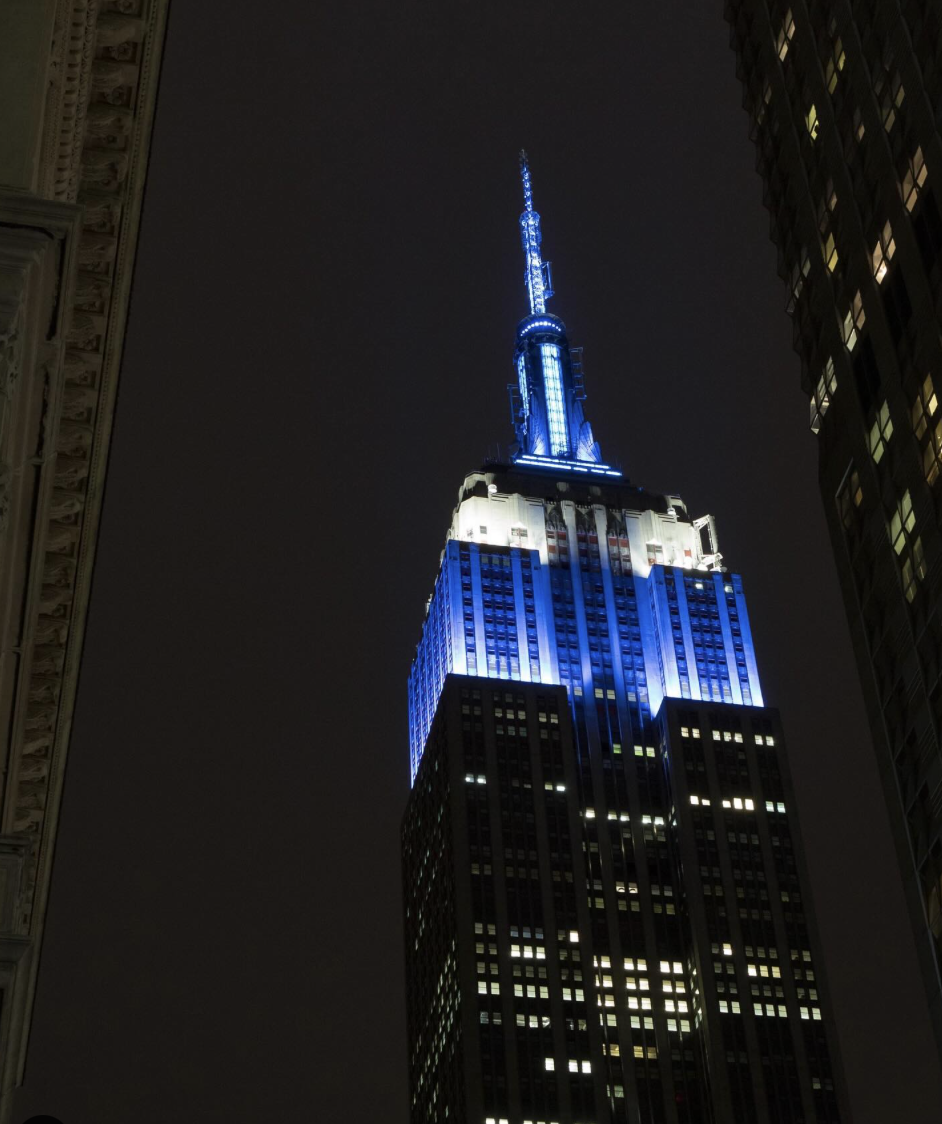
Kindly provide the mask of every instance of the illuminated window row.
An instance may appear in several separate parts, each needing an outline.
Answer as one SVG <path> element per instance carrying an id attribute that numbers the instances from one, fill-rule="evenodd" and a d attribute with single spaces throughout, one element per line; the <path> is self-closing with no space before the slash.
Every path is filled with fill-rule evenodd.
<path id="1" fill-rule="evenodd" d="M 713 730 L 712 735 L 714 741 L 720 741 L 742 743 L 744 739 L 741 732 L 736 732 Z"/>
<path id="2" fill-rule="evenodd" d="M 545 949 L 539 946 L 523 946 L 512 944 L 510 953 L 511 957 L 518 958 L 543 960 L 546 958 Z"/>
<path id="3" fill-rule="evenodd" d="M 540 984 L 537 992 L 537 985 L 530 985 L 514 984 L 514 996 L 518 998 L 534 998 L 549 999 L 548 987 Z M 564 989 L 563 998 L 567 998 Z M 581 999 L 581 993 L 576 997 Z"/>
<path id="4" fill-rule="evenodd" d="M 590 1074 L 592 1071 L 591 1066 L 591 1062 L 587 1060 L 578 1060 L 570 1059 L 568 1062 L 568 1071 L 571 1073 L 577 1073 Z M 545 1059 L 545 1067 L 546 1071 L 555 1071 L 555 1058 L 549 1057 Z"/>
<path id="5" fill-rule="evenodd" d="M 762 964 L 757 965 L 751 963 L 747 965 L 747 972 L 749 976 L 754 977 L 772 978 L 781 979 L 781 969 L 776 965 L 769 966 Z"/>
<path id="6" fill-rule="evenodd" d="M 754 1003 L 754 1013 L 758 1016 L 788 1018 L 786 1006 L 781 1004 L 777 1005 L 769 1003 L 763 1005 L 762 1003 Z"/>

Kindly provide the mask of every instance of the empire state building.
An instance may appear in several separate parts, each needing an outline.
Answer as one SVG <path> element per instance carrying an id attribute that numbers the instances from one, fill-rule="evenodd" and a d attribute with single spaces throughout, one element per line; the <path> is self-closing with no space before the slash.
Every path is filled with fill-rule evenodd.
<path id="1" fill-rule="evenodd" d="M 847 1119 L 779 714 L 764 705 L 742 579 L 724 565 L 712 516 L 692 517 L 680 497 L 639 488 L 603 457 L 585 414 L 581 352 L 570 345 L 564 321 L 546 310 L 552 291 L 525 153 L 521 230 L 529 313 L 517 326 L 511 392 L 516 441 L 507 463 L 487 463 L 462 481 L 409 679 L 411 793 L 402 828 L 411 1116 L 412 1124 L 727 1124 L 813 1124 Z"/>

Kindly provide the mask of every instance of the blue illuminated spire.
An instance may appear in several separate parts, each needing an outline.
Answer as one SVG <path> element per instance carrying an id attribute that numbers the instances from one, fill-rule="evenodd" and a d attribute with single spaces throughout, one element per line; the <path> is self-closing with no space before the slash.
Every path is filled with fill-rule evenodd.
<path id="1" fill-rule="evenodd" d="M 518 442 L 513 462 L 535 467 L 560 468 L 573 472 L 620 476 L 621 472 L 601 463 L 601 454 L 581 406 L 585 395 L 582 383 L 581 351 L 569 348 L 564 321 L 546 311 L 546 301 L 553 295 L 549 262 L 542 261 L 540 215 L 533 208 L 532 184 L 526 151 L 520 151 L 520 166 L 525 208 L 519 219 L 525 262 L 525 280 L 531 313 L 518 326 L 514 363 L 518 381 L 511 387 L 514 421 Z"/>
<path id="2" fill-rule="evenodd" d="M 533 209 L 531 180 L 527 156 L 525 150 L 520 151 L 520 166 L 523 188 L 525 209 L 520 217 L 521 238 L 526 263 L 525 282 L 528 292 L 531 314 L 535 315 L 546 313 L 546 300 L 553 296 L 549 263 L 543 263 L 541 255 L 541 246 L 540 215 Z"/>

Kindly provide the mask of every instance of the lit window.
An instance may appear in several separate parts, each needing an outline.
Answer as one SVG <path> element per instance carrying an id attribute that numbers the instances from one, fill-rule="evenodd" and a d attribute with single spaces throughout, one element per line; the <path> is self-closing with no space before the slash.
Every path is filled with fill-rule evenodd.
<path id="1" fill-rule="evenodd" d="M 853 351 L 858 339 L 859 333 L 865 324 L 866 318 L 861 295 L 859 291 L 854 295 L 843 322 L 843 339 L 848 351 Z"/>
<path id="2" fill-rule="evenodd" d="M 522 352 L 518 357 L 517 363 L 518 381 L 520 395 L 525 425 L 529 415 L 529 398 L 526 368 L 526 356 Z"/>
<path id="3" fill-rule="evenodd" d="M 934 390 L 931 376 L 927 376 L 912 408 L 912 420 L 915 437 L 923 443 L 923 469 L 928 483 L 932 484 L 938 478 L 942 464 L 942 416 L 933 426 L 931 421 L 938 411 L 938 400 Z"/>
<path id="4" fill-rule="evenodd" d="M 805 280 L 810 270 L 810 260 L 806 249 L 802 249 L 799 262 L 793 268 L 790 280 L 790 290 L 785 310 L 790 314 L 794 311 L 797 302 L 800 297 L 804 287 Z"/>
<path id="5" fill-rule="evenodd" d="M 555 1071 L 555 1062 L 553 1058 L 549 1057 L 550 1058 L 545 1058 L 545 1071 Z"/>
<path id="6" fill-rule="evenodd" d="M 817 381 L 817 386 L 812 396 L 812 433 L 818 433 L 828 408 L 831 404 L 831 397 L 837 388 L 837 376 L 834 370 L 834 361 L 829 354 L 821 376 Z"/>
<path id="7" fill-rule="evenodd" d="M 897 110 L 903 103 L 905 96 L 905 91 L 898 72 L 891 74 L 885 71 L 878 75 L 874 83 L 874 91 L 880 106 L 884 127 L 887 132 L 891 131 L 897 119 Z"/>
<path id="8" fill-rule="evenodd" d="M 776 50 L 781 62 L 785 59 L 795 31 L 795 22 L 790 8 L 785 15 L 782 26 L 776 38 Z"/>
<path id="9" fill-rule="evenodd" d="M 874 275 L 878 283 L 882 283 L 888 271 L 888 265 L 895 253 L 895 242 L 892 233 L 891 225 L 888 220 L 879 236 L 875 247 L 872 253 L 872 267 Z"/>
<path id="10" fill-rule="evenodd" d="M 897 555 L 901 554 L 906 544 L 908 534 L 912 531 L 915 524 L 915 519 L 909 490 L 907 489 L 891 518 L 890 535 L 894 550 Z"/>
<path id="11" fill-rule="evenodd" d="M 862 502 L 862 490 L 857 470 L 852 468 L 846 477 L 838 493 L 837 502 L 840 515 L 845 529 L 852 530 L 856 524 L 857 512 Z"/>
<path id="12" fill-rule="evenodd" d="M 820 120 L 815 106 L 812 103 L 806 115 L 805 120 L 807 130 L 812 141 L 816 139 L 818 135 L 820 124 Z"/>
<path id="13" fill-rule="evenodd" d="M 840 36 L 834 35 L 835 21 L 832 20 L 830 29 L 833 37 L 832 53 L 826 64 L 825 75 L 829 94 L 833 94 L 836 88 L 839 74 L 843 69 L 846 61 L 846 57 Z"/>
<path id="14" fill-rule="evenodd" d="M 904 561 L 902 571 L 902 584 L 907 601 L 912 602 L 917 592 L 917 581 L 921 581 L 925 576 L 926 570 L 921 539 L 917 536 L 913 541 L 911 554 Z"/>
<path id="15" fill-rule="evenodd" d="M 912 409 L 912 419 L 915 436 L 920 440 L 926 432 L 930 419 L 935 415 L 938 409 L 938 400 L 934 390 L 932 379 L 930 374 L 925 380 Z"/>
<path id="16" fill-rule="evenodd" d="M 886 450 L 886 445 L 893 433 L 893 426 L 889 411 L 888 404 L 884 401 L 877 409 L 875 419 L 870 429 L 869 438 L 869 446 L 871 455 L 875 463 L 879 464 Z"/>
<path id="17" fill-rule="evenodd" d="M 565 454 L 568 450 L 568 441 L 561 369 L 558 344 L 542 343 L 540 347 L 542 360 L 545 398 L 551 455 L 558 456 Z"/>
<path id="18" fill-rule="evenodd" d="M 912 159 L 907 161 L 907 165 L 901 179 L 901 196 L 908 211 L 912 212 L 927 178 L 927 171 L 921 147 L 917 147 Z"/>
<path id="19" fill-rule="evenodd" d="M 853 116 L 853 125 L 854 135 L 859 143 L 865 135 L 865 126 L 863 122 L 862 116 L 859 108 L 855 108 Z"/>
<path id="20" fill-rule="evenodd" d="M 837 266 L 839 258 L 833 233 L 829 231 L 826 236 L 823 242 L 823 256 L 828 270 L 833 273 Z"/>

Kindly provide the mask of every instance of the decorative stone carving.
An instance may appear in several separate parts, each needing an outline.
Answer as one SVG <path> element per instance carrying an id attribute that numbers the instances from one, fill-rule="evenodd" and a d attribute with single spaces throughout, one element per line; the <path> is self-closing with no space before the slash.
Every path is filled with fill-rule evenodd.
<path id="1" fill-rule="evenodd" d="M 50 86 L 44 144 L 47 170 L 46 189 L 50 197 L 71 201 L 75 199 L 78 180 L 78 162 L 83 140 L 85 112 L 88 104 L 89 86 L 96 32 L 95 23 L 99 8 L 98 0 L 60 0 L 57 12 L 52 58 L 50 68 Z"/>
<path id="2" fill-rule="evenodd" d="M 53 492 L 50 510 L 50 516 L 52 520 L 62 520 L 80 515 L 83 508 L 83 497 L 77 494 L 58 490 Z"/>
<path id="3" fill-rule="evenodd" d="M 112 104 L 120 104 L 122 89 L 133 85 L 137 75 L 137 67 L 127 63 L 109 60 L 97 60 L 92 70 L 91 77 L 91 87 L 93 92 Z"/>
<path id="4" fill-rule="evenodd" d="M 133 125 L 133 114 L 129 109 L 105 104 L 97 104 L 89 107 L 86 119 L 86 136 L 88 140 L 115 146 L 121 144 L 130 133 Z"/>
<path id="5" fill-rule="evenodd" d="M 86 459 L 59 455 L 56 460 L 55 473 L 55 483 L 57 487 L 72 490 L 78 487 L 87 476 L 89 467 Z"/>
<path id="6" fill-rule="evenodd" d="M 64 654 L 60 649 L 36 647 L 33 653 L 33 672 L 38 675 L 57 675 L 61 673 Z M 24 745 L 24 752 L 31 753 L 38 752 L 39 746 L 36 742 L 30 745 Z"/>
<path id="7" fill-rule="evenodd" d="M 64 359 L 64 369 L 66 380 L 74 385 L 91 386 L 96 383 L 98 374 L 100 357 L 74 350 L 68 350 Z"/>
<path id="8" fill-rule="evenodd" d="M 94 391 L 87 388 L 76 386 L 66 386 L 63 391 L 62 408 L 62 418 L 72 420 L 84 420 L 97 401 Z M 57 515 L 52 515 L 52 518 L 61 518 Z"/>
<path id="9" fill-rule="evenodd" d="M 162 39 L 169 0 L 58 0 L 37 195 L 67 204 L 79 200 L 84 208 L 80 241 L 75 214 L 68 268 L 63 271 L 60 291 L 70 298 L 56 307 L 67 311 L 53 333 L 23 351 L 18 334 L 18 296 L 7 283 L 0 254 L 0 414 L 24 379 L 43 405 L 41 445 L 28 468 L 39 475 L 39 522 L 30 545 L 31 556 L 42 560 L 41 570 L 29 569 L 32 585 L 23 626 L 17 713 L 21 719 L 9 752 L 3 829 L 21 834 L 22 869 L 15 912 L 21 931 L 39 939 L 48 888 L 55 814 L 60 797 L 115 393 Z M 24 1020 L 15 1042 L 0 1031 L 0 1124 L 9 1124 L 11 1090 L 22 1061 L 29 1008 L 23 998 Z M 0 449 L 0 527 L 6 488 Z M 19 994 L 32 994 L 33 961 Z"/>
<path id="10" fill-rule="evenodd" d="M 79 457 L 86 456 L 91 445 L 93 437 L 93 431 L 91 427 L 74 423 L 61 423 L 59 429 L 57 448 L 58 452 L 72 457 Z"/>
<path id="11" fill-rule="evenodd" d="M 115 256 L 117 247 L 117 240 L 112 234 L 101 232 L 87 231 L 83 234 L 79 247 L 79 262 L 81 266 L 93 269 L 102 269 L 112 262 Z"/>
<path id="12" fill-rule="evenodd" d="M 74 313 L 71 319 L 71 323 L 67 337 L 69 345 L 74 348 L 87 349 L 94 347 L 103 330 L 102 317 L 89 313 Z"/>
<path id="13" fill-rule="evenodd" d="M 133 41 L 139 41 L 143 38 L 144 28 L 143 21 L 114 11 L 101 13 L 98 21 L 96 46 L 100 48 L 105 47 L 115 47 Z"/>
<path id="14" fill-rule="evenodd" d="M 67 633 L 67 623 L 57 619 L 40 616 L 34 634 L 35 641 L 39 644 L 60 646 L 64 644 Z"/>
<path id="15" fill-rule="evenodd" d="M 64 524 L 52 523 L 47 533 L 46 544 L 47 553 L 71 554 L 79 539 L 80 527 L 76 524 Z"/>
<path id="16" fill-rule="evenodd" d="M 87 230 L 113 231 L 117 226 L 120 219 L 121 209 L 121 200 L 116 196 L 99 192 L 84 191 L 79 194 L 79 202 L 84 206 L 84 225 Z"/>
<path id="17" fill-rule="evenodd" d="M 105 276 L 85 271 L 80 271 L 76 283 L 75 304 L 77 309 L 92 311 L 103 311 L 105 302 L 109 299 L 111 287 L 110 280 Z"/>
<path id="18" fill-rule="evenodd" d="M 42 615 L 39 622 L 48 622 L 50 618 L 59 618 L 63 616 L 72 600 L 71 590 L 59 587 L 49 586 L 44 586 L 41 591 L 39 610 Z M 57 629 L 53 634 L 49 633 L 49 623 L 41 624 L 41 629 L 37 629 L 36 636 L 36 643 L 52 643 L 48 638 L 51 635 L 59 642 L 63 642 L 65 633 L 61 633 L 62 641 L 59 640 L 60 634 Z"/>
<path id="19" fill-rule="evenodd" d="M 125 153 L 108 149 L 85 149 L 82 154 L 81 174 L 83 185 L 114 190 L 125 180 L 128 169 L 128 160 Z"/>

